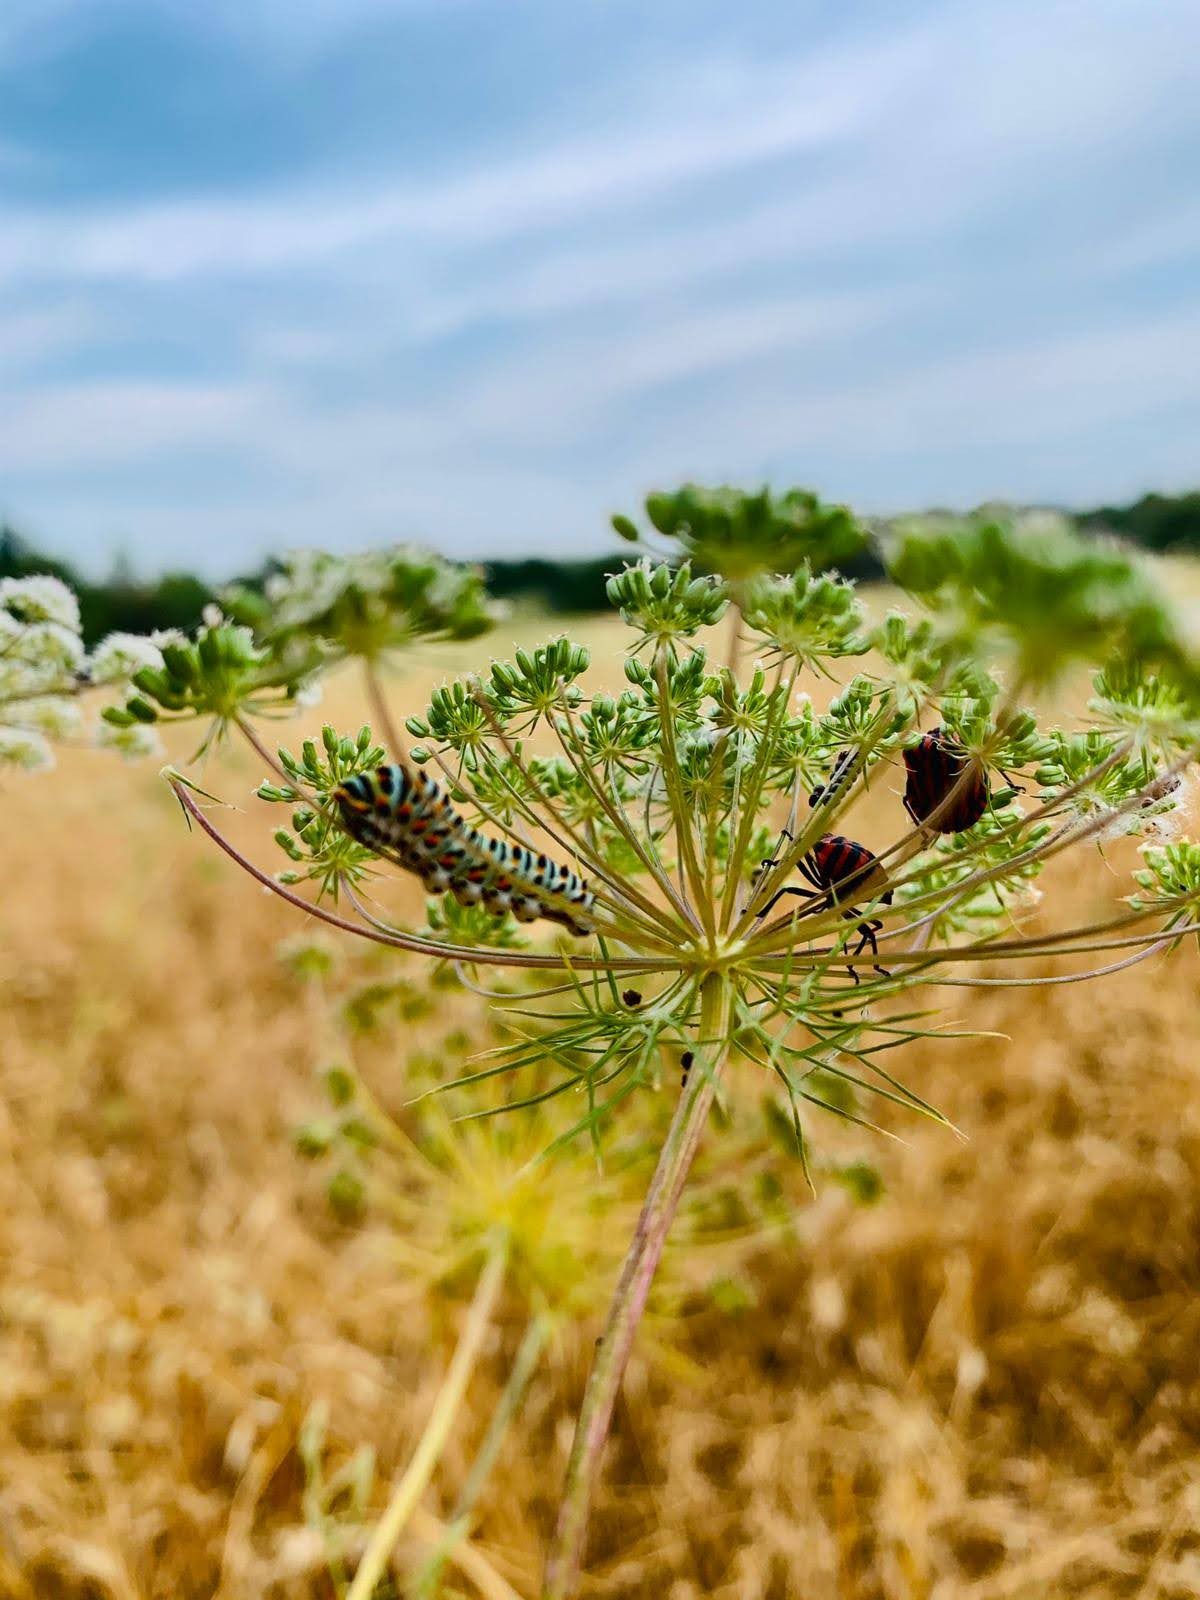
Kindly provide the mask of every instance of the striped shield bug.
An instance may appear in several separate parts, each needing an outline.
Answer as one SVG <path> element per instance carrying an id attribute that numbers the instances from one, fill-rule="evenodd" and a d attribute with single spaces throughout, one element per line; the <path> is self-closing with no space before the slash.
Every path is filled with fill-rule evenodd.
<path id="1" fill-rule="evenodd" d="M 878 958 L 877 932 L 884 926 L 881 918 L 865 918 L 853 902 L 864 897 L 890 906 L 893 890 L 886 888 L 887 874 L 877 857 L 864 845 L 839 835 L 825 834 L 816 841 L 810 853 L 798 863 L 798 871 L 814 887 L 810 891 L 789 885 L 779 889 L 757 916 L 761 921 L 784 895 L 792 895 L 805 899 L 825 898 L 832 905 L 842 907 L 847 918 L 858 923 L 859 943 L 851 955 L 856 958 L 867 947 Z M 767 871 L 778 863 L 773 859 L 762 862 L 763 871 Z M 852 965 L 848 970 L 855 984 L 859 982 L 857 973 Z M 875 960 L 874 969 L 887 977 L 887 972 Z"/>
<path id="2" fill-rule="evenodd" d="M 962 832 L 978 822 L 989 805 L 990 789 L 987 775 L 981 763 L 970 758 L 960 744 L 939 727 L 923 735 L 918 742 L 903 752 L 906 774 L 903 803 L 914 824 L 941 833 L 952 834 Z"/>

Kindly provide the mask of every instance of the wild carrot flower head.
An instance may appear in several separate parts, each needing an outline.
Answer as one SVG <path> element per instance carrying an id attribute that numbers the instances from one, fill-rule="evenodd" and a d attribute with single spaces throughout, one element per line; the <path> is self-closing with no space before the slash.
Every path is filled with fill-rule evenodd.
<path id="1" fill-rule="evenodd" d="M 711 1078 L 730 1055 L 778 1085 L 798 1139 L 810 1104 L 860 1118 L 871 1094 L 931 1112 L 882 1062 L 898 1046 L 933 1033 L 931 987 L 1026 980 L 1052 955 L 1119 949 L 1121 961 L 1144 959 L 1196 916 L 1196 891 L 1180 879 L 1173 895 L 1094 928 L 1031 925 L 1037 877 L 1057 852 L 1151 825 L 1176 808 L 1200 732 L 1196 669 L 1145 575 L 1124 555 L 1084 543 L 1060 526 L 1016 526 L 994 518 L 900 526 L 890 537 L 890 568 L 910 607 L 873 621 L 854 584 L 828 567 L 859 531 L 846 513 L 799 494 L 777 498 L 691 488 L 647 502 L 651 524 L 685 559 L 643 557 L 610 578 L 607 597 L 628 630 L 618 665 L 595 675 L 587 648 L 563 636 L 446 684 L 405 719 L 411 752 L 393 725 L 283 753 L 261 796 L 292 808 L 292 826 L 275 834 L 290 860 L 283 887 L 310 881 L 349 904 L 351 914 L 321 913 L 371 938 L 455 965 L 467 980 L 495 966 L 523 973 L 518 994 L 499 997 L 517 1039 L 458 1087 L 553 1062 L 557 1081 L 535 1094 L 577 1096 L 577 1130 L 599 1141 L 610 1119 L 636 1092 L 661 1086 L 688 1056 Z M 471 577 L 397 572 L 395 554 L 353 568 L 319 556 L 292 565 L 269 594 L 256 641 L 243 641 L 248 675 L 279 659 L 273 639 L 301 634 L 328 655 L 371 654 L 419 630 L 461 634 L 487 611 Z M 1044 725 L 1023 700 L 1084 663 L 1095 671 L 1087 719 L 1067 729 Z M 415 873 L 436 891 L 423 929 L 396 925 L 374 901 L 388 872 Z M 246 718 L 271 708 L 238 701 Z"/>

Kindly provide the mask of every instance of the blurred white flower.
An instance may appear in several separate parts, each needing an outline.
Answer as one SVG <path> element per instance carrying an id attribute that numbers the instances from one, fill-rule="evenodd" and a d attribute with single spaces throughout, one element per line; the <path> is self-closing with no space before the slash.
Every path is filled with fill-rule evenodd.
<path id="1" fill-rule="evenodd" d="M 57 624 L 77 634 L 80 627 L 79 605 L 75 595 L 61 580 L 50 575 L 35 575 L 27 578 L 0 578 L 0 607 L 19 621 L 31 623 L 44 622 Z"/>
<path id="2" fill-rule="evenodd" d="M 220 627 L 224 621 L 224 614 L 220 606 L 214 602 L 210 602 L 203 607 L 201 615 L 204 626 L 210 629 L 214 629 Z"/>
<path id="3" fill-rule="evenodd" d="M 155 727 L 140 723 L 120 728 L 102 720 L 98 725 L 96 733 L 96 743 L 98 747 L 115 752 L 128 760 L 135 760 L 164 754 L 164 746 Z"/>
<path id="4" fill-rule="evenodd" d="M 145 667 L 158 668 L 162 666 L 162 654 L 153 638 L 122 632 L 113 632 L 106 636 L 95 649 L 88 663 L 90 680 L 97 684 L 123 685 L 129 683 L 135 673 Z"/>
<path id="5" fill-rule="evenodd" d="M 49 743 L 43 734 L 34 730 L 0 726 L 0 767 L 10 767 L 29 772 L 48 769 L 54 765 L 54 755 Z"/>
<path id="6" fill-rule="evenodd" d="M 20 663 L 43 674 L 74 674 L 83 663 L 84 649 L 80 636 L 65 625 L 52 621 L 37 621 L 2 633 L 4 660 Z"/>
<path id="7" fill-rule="evenodd" d="M 78 736 L 83 720 L 80 707 L 76 701 L 59 696 L 45 696 L 22 701 L 7 708 L 3 714 L 10 724 L 26 730 L 36 730 L 55 740 L 62 740 Z"/>

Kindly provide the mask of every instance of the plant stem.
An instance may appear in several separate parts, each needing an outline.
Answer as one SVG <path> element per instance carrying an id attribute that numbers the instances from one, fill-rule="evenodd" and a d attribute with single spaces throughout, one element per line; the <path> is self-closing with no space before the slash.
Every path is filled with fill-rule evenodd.
<path id="1" fill-rule="evenodd" d="M 576 1593 L 584 1551 L 593 1493 L 620 1386 L 648 1295 L 713 1100 L 728 1048 L 727 1033 L 732 1001 L 728 980 L 713 973 L 702 982 L 698 1057 L 677 1105 L 610 1306 L 604 1334 L 598 1344 L 578 1418 L 555 1537 L 548 1558 L 542 1593 L 543 1600 L 569 1600 Z"/>
<path id="2" fill-rule="evenodd" d="M 487 1431 L 435 1550 L 410 1585 L 413 1600 L 424 1600 L 437 1594 L 441 1572 L 447 1561 L 455 1559 L 459 1547 L 469 1532 L 477 1500 L 493 1468 L 508 1427 L 524 1398 L 525 1392 L 534 1373 L 551 1326 L 549 1316 L 540 1313 L 532 1319 L 518 1349 L 507 1383 L 489 1423 Z"/>
<path id="3" fill-rule="evenodd" d="M 398 726 L 393 717 L 382 685 L 376 660 L 372 656 L 363 659 L 363 677 L 369 703 L 379 729 L 383 734 L 393 760 L 410 771 L 406 747 Z"/>
<path id="4" fill-rule="evenodd" d="M 683 794 L 675 731 L 674 712 L 669 699 L 668 658 L 665 650 L 660 647 L 656 654 L 654 668 L 658 694 L 658 706 L 661 722 L 661 770 L 672 816 L 680 860 L 682 881 L 690 890 L 706 934 L 711 938 L 715 928 L 714 909 L 706 897 L 704 878 L 696 856 L 692 816 Z"/>
<path id="5" fill-rule="evenodd" d="M 460 1539 L 449 1547 L 448 1558 L 474 1585 L 484 1600 L 522 1600 L 521 1596 L 495 1569 L 479 1549 Z M 439 1543 L 450 1536 L 450 1529 L 431 1513 L 418 1506 L 413 1509 L 412 1520 L 414 1531 L 419 1537 L 431 1543 Z"/>
<path id="6" fill-rule="evenodd" d="M 293 786 L 294 782 L 260 738 L 249 722 L 239 715 L 235 720 L 238 730 L 263 762 L 288 786 Z"/>
<path id="7" fill-rule="evenodd" d="M 494 1244 L 476 1288 L 459 1341 L 429 1419 L 410 1462 L 371 1537 L 345 1600 L 369 1600 L 387 1567 L 393 1549 L 428 1482 L 448 1438 L 491 1320 L 504 1280 L 508 1252 L 506 1235 Z"/>

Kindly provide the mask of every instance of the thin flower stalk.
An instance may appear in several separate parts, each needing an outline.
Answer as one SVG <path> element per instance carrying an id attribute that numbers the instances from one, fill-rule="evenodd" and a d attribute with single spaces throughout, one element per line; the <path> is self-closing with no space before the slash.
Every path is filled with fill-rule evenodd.
<path id="1" fill-rule="evenodd" d="M 686 899 L 670 877 L 655 847 L 652 828 L 646 827 L 642 838 L 616 795 L 608 792 L 596 782 L 590 766 L 582 750 L 570 707 L 563 702 L 562 711 L 567 724 L 566 730 L 558 721 L 554 725 L 559 742 L 580 780 L 599 803 L 608 819 L 645 868 L 679 917 L 697 927 L 695 915 Z"/>
<path id="2" fill-rule="evenodd" d="M 551 1330 L 551 1319 L 544 1313 L 532 1318 L 520 1343 L 502 1393 L 489 1421 L 488 1427 L 457 1498 L 443 1533 L 427 1562 L 415 1575 L 411 1585 L 414 1600 L 433 1600 L 439 1589 L 441 1572 L 469 1533 L 479 1499 L 486 1486 L 510 1426 L 517 1415 L 534 1374 Z"/>
<path id="3" fill-rule="evenodd" d="M 424 1492 L 451 1433 L 494 1314 L 504 1282 L 508 1251 L 507 1235 L 501 1234 L 488 1256 L 466 1316 L 463 1330 L 427 1423 L 408 1466 L 394 1490 L 385 1512 L 375 1527 L 346 1596 L 346 1600 L 371 1600 L 408 1520 Z"/>

